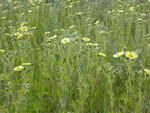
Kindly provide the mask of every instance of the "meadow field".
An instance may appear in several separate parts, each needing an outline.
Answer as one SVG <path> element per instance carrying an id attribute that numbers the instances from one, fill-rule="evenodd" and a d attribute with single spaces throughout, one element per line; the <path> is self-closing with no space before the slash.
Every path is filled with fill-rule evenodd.
<path id="1" fill-rule="evenodd" d="M 0 113 L 150 113 L 150 0 L 0 0 Z"/>

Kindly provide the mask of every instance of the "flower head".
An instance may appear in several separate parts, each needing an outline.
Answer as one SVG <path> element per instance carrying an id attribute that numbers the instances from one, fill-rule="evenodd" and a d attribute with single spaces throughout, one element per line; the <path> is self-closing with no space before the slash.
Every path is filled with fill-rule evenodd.
<path id="1" fill-rule="evenodd" d="M 90 39 L 85 37 L 82 38 L 83 41 L 88 41 L 86 42 L 90 41 Z"/>
<path id="2" fill-rule="evenodd" d="M 19 39 L 22 37 L 22 34 L 18 32 L 17 32 L 14 34 L 18 40 Z"/>
<path id="3" fill-rule="evenodd" d="M 30 63 L 23 63 L 20 65 L 24 66 L 28 66 L 32 64 Z"/>
<path id="4" fill-rule="evenodd" d="M 103 53 L 99 52 L 98 54 L 101 56 L 105 57 L 106 55 Z"/>
<path id="5" fill-rule="evenodd" d="M 138 57 L 138 55 L 134 52 L 127 51 L 125 54 L 126 57 L 130 59 L 134 59 Z"/>
<path id="6" fill-rule="evenodd" d="M 25 67 L 21 66 L 18 66 L 14 68 L 14 71 L 20 71 Z"/>
<path id="7" fill-rule="evenodd" d="M 145 72 L 150 75 L 150 70 L 148 69 L 144 69 Z"/>
<path id="8" fill-rule="evenodd" d="M 6 79 L 6 75 L 5 74 L 1 74 L 1 78 L 4 79 Z"/>
<path id="9" fill-rule="evenodd" d="M 125 53 L 123 52 L 118 52 L 112 56 L 115 58 L 117 58 L 123 55 Z"/>
<path id="10" fill-rule="evenodd" d="M 61 40 L 61 43 L 66 44 L 66 43 L 70 43 L 70 39 L 69 38 L 65 38 Z"/>
<path id="11" fill-rule="evenodd" d="M 23 89 L 19 90 L 19 93 L 22 95 L 26 94 L 25 93 L 25 91 L 26 90 Z"/>
<path id="12" fill-rule="evenodd" d="M 5 53 L 5 50 L 0 49 L 0 53 Z"/>
<path id="13" fill-rule="evenodd" d="M 97 21 L 96 20 L 95 25 L 99 24 L 99 21 Z"/>
<path id="14" fill-rule="evenodd" d="M 23 23 L 19 25 L 22 26 L 23 26 L 27 24 L 27 22 L 23 22 Z"/>
<path id="15" fill-rule="evenodd" d="M 134 12 L 134 8 L 132 7 L 130 7 L 129 10 L 130 12 Z"/>
<path id="16" fill-rule="evenodd" d="M 25 32 L 29 29 L 25 26 L 23 26 L 19 29 L 23 32 Z"/>

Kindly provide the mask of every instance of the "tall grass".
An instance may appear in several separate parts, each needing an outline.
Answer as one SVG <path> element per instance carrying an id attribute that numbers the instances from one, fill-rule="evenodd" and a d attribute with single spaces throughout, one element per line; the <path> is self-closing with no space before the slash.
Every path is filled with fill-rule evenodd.
<path id="1" fill-rule="evenodd" d="M 144 0 L 99 0 L 95 1 L 85 0 L 63 0 L 51 1 L 31 0 L 27 1 L 19 0 L 1 0 L 0 3 L 0 112 L 3 113 L 149 113 L 150 111 L 150 59 L 150 49 L 149 40 L 150 32 L 149 28 L 150 24 L 150 16 L 149 12 L 150 8 L 150 1 Z"/>

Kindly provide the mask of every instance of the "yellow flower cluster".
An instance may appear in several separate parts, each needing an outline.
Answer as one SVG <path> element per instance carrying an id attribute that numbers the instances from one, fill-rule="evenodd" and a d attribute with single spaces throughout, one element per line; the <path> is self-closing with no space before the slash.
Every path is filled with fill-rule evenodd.
<path id="1" fill-rule="evenodd" d="M 20 28 L 17 30 L 18 31 L 14 33 L 15 39 L 19 39 L 23 38 L 27 39 L 31 38 L 32 34 L 29 29 L 26 25 L 27 25 L 27 22 L 23 22 L 25 23 L 20 24 Z"/>
<path id="2" fill-rule="evenodd" d="M 14 72 L 15 70 L 16 72 L 20 71 L 24 69 L 24 66 L 28 66 L 32 64 L 30 63 L 23 63 L 19 66 L 17 66 L 14 68 Z"/>

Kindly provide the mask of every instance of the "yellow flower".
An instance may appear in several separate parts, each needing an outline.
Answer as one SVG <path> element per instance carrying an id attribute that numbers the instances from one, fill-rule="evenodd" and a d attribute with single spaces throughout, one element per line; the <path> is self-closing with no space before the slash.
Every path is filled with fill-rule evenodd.
<path id="1" fill-rule="evenodd" d="M 17 31 L 14 35 L 18 38 L 16 39 L 20 39 L 22 36 L 22 34 L 18 32 Z"/>
<path id="2" fill-rule="evenodd" d="M 29 13 L 33 12 L 31 11 L 33 10 L 28 10 Z"/>
<path id="3" fill-rule="evenodd" d="M 0 53 L 5 53 L 5 50 L 0 49 Z"/>
<path id="4" fill-rule="evenodd" d="M 45 35 L 50 34 L 50 32 L 45 32 Z"/>
<path id="5" fill-rule="evenodd" d="M 66 43 L 70 43 L 70 39 L 69 38 L 65 38 L 61 40 L 61 43 L 66 44 Z"/>
<path id="6" fill-rule="evenodd" d="M 23 26 L 27 24 L 27 22 L 23 22 L 23 23 L 19 25 L 22 26 Z"/>
<path id="7" fill-rule="evenodd" d="M 103 53 L 99 52 L 98 54 L 101 56 L 105 57 L 106 55 Z"/>
<path id="8" fill-rule="evenodd" d="M 1 74 L 1 78 L 4 79 L 6 79 L 6 75 L 5 74 Z"/>
<path id="9" fill-rule="evenodd" d="M 148 69 L 144 69 L 145 72 L 150 75 L 150 70 Z"/>
<path id="10" fill-rule="evenodd" d="M 88 46 L 92 46 L 94 44 L 90 43 L 85 44 Z"/>
<path id="11" fill-rule="evenodd" d="M 99 46 L 99 44 L 95 43 L 91 44 L 94 46 Z"/>
<path id="12" fill-rule="evenodd" d="M 56 35 L 53 36 L 49 38 L 51 40 L 56 38 L 58 36 Z"/>
<path id="13" fill-rule="evenodd" d="M 82 40 L 85 41 L 90 41 L 90 39 L 85 37 L 83 37 Z"/>
<path id="14" fill-rule="evenodd" d="M 26 94 L 25 93 L 25 91 L 26 90 L 23 89 L 19 90 L 19 93 L 22 95 Z"/>
<path id="15" fill-rule="evenodd" d="M 24 66 L 28 66 L 32 64 L 30 63 L 23 63 L 20 65 Z"/>
<path id="16" fill-rule="evenodd" d="M 68 27 L 71 29 L 72 29 L 75 27 L 73 26 Z"/>
<path id="17" fill-rule="evenodd" d="M 138 56 L 135 52 L 131 52 L 127 51 L 125 54 L 126 57 L 130 59 L 134 59 L 138 57 Z"/>
<path id="18" fill-rule="evenodd" d="M 34 0 L 28 0 L 28 1 L 31 5 L 35 5 L 33 1 Z"/>
<path id="19" fill-rule="evenodd" d="M 23 26 L 19 29 L 23 32 L 25 32 L 29 29 L 27 27 Z"/>
<path id="20" fill-rule="evenodd" d="M 117 58 L 123 55 L 125 53 L 123 52 L 118 52 L 112 56 L 115 58 Z"/>
<path id="21" fill-rule="evenodd" d="M 132 7 L 130 7 L 129 10 L 130 12 L 134 12 L 134 8 Z"/>
<path id="22" fill-rule="evenodd" d="M 18 66 L 14 68 L 14 71 L 20 71 L 25 67 L 21 66 Z"/>
<path id="23" fill-rule="evenodd" d="M 32 29 L 37 29 L 37 27 L 32 27 Z"/>
<path id="24" fill-rule="evenodd" d="M 96 20 L 95 25 L 99 24 L 99 21 L 97 21 Z"/>

